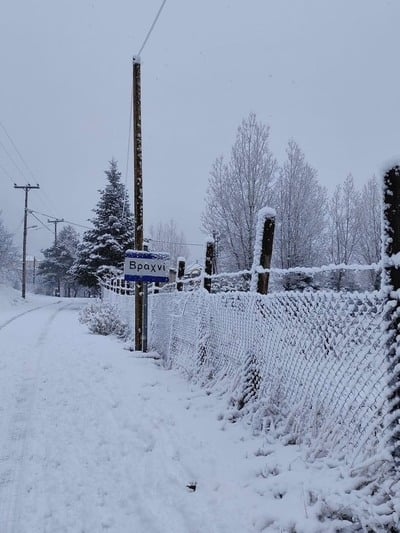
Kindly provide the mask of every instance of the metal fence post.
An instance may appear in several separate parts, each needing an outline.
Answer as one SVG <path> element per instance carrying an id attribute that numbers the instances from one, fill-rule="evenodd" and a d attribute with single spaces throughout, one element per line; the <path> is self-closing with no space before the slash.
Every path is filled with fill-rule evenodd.
<path id="1" fill-rule="evenodd" d="M 385 173 L 384 178 L 383 229 L 383 261 L 382 288 L 385 293 L 386 303 L 387 356 L 388 360 L 388 417 L 389 443 L 394 461 L 396 466 L 400 466 L 400 346 L 399 342 L 400 326 L 400 255 L 395 255 L 400 253 L 400 166 L 396 165 Z"/>

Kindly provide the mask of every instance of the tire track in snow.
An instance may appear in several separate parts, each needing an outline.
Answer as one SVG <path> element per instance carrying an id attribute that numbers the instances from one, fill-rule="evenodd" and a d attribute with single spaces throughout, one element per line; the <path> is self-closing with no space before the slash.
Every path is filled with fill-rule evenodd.
<path id="1" fill-rule="evenodd" d="M 41 347 L 44 343 L 50 325 L 60 311 L 66 308 L 68 304 L 57 309 L 49 316 L 37 335 L 36 341 L 32 346 L 28 346 L 23 352 L 23 360 L 19 361 L 17 369 L 18 381 L 14 389 L 15 394 L 9 407 L 8 418 L 3 435 L 4 443 L 3 448 L 0 453 L 0 533 L 21 533 L 18 529 L 21 500 L 23 501 L 22 489 L 25 462 L 27 453 L 27 446 L 31 430 L 32 414 L 35 404 L 42 351 Z M 28 310 L 15 316 L 2 325 L 0 329 L 31 312 L 40 310 L 55 304 L 54 303 Z"/>
<path id="2" fill-rule="evenodd" d="M 30 309 L 27 310 L 12 317 L 2 324 L 0 324 L 0 331 L 6 327 L 6 326 L 29 313 L 54 305 L 57 305 L 61 303 L 61 300 L 56 302 L 52 302 L 51 304 L 47 304 Z"/>

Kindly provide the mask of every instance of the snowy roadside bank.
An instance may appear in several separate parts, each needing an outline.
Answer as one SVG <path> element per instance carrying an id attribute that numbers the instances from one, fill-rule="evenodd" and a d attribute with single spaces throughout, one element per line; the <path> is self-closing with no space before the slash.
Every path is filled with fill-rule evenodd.
<path id="1" fill-rule="evenodd" d="M 24 312 L 28 312 L 33 309 L 48 305 L 60 301 L 60 298 L 46 296 L 27 293 L 26 300 L 22 298 L 20 293 L 21 292 L 0 283 L 0 326 L 10 319 Z"/>

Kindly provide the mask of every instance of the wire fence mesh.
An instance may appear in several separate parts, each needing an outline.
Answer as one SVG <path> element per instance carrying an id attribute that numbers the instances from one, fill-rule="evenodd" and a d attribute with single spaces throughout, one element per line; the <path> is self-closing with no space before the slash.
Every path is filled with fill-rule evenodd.
<path id="1" fill-rule="evenodd" d="M 202 291 L 160 294 L 151 296 L 150 343 L 163 357 L 167 365 L 181 368 L 191 377 L 195 376 L 210 380 L 229 378 L 232 383 L 239 383 L 248 371 L 248 359 L 252 360 L 251 370 L 256 397 L 265 409 L 276 408 L 287 421 L 287 430 L 296 440 L 309 439 L 310 453 L 318 454 L 335 451 L 346 455 L 348 461 L 360 460 L 379 448 L 385 438 L 384 423 L 386 404 L 387 363 L 385 354 L 384 301 L 381 293 L 339 293 L 331 291 L 278 293 L 264 296 L 252 292 L 212 294 Z"/>

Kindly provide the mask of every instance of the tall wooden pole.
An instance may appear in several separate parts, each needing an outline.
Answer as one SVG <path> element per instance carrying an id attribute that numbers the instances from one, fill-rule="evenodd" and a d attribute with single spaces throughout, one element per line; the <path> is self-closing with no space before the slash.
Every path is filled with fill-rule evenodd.
<path id="1" fill-rule="evenodd" d="M 55 218 L 57 219 L 48 219 L 48 223 L 53 223 L 54 225 L 54 247 L 58 246 L 57 245 L 57 224 L 65 221 L 63 220 L 65 219 L 59 219 Z M 61 276 L 57 275 L 57 297 L 61 296 L 61 286 L 60 277 Z"/>
<path id="2" fill-rule="evenodd" d="M 133 149 L 134 153 L 134 204 L 135 226 L 135 250 L 143 250 L 143 193 L 142 170 L 142 139 L 141 116 L 141 70 L 140 59 L 137 57 L 133 57 L 133 141 L 134 145 Z M 142 351 L 143 315 L 143 283 L 136 282 L 135 287 L 135 351 Z"/>
<path id="3" fill-rule="evenodd" d="M 275 223 L 275 217 L 266 217 L 264 221 L 263 233 L 262 240 L 260 258 L 260 266 L 264 269 L 269 269 L 271 265 L 272 252 L 273 246 L 273 242 Z M 261 294 L 268 294 L 269 277 L 269 273 L 265 272 L 258 275 L 257 292 Z"/>
<path id="4" fill-rule="evenodd" d="M 271 262 L 276 213 L 272 208 L 264 207 L 258 211 L 257 217 L 256 236 L 254 247 L 254 255 L 251 280 L 250 285 L 250 290 L 262 294 L 268 294 L 269 276 L 269 272 L 258 272 L 259 268 L 266 269 L 270 268 Z"/>
<path id="5" fill-rule="evenodd" d="M 382 287 L 386 294 L 386 311 L 387 348 L 388 368 L 388 414 L 389 444 L 391 453 L 397 468 L 400 468 L 400 352 L 399 348 L 400 322 L 400 263 L 398 259 L 400 252 L 400 165 L 396 165 L 384 174 L 383 223 L 383 258 Z"/>
<path id="6" fill-rule="evenodd" d="M 23 242 L 23 248 L 22 281 L 22 298 L 26 298 L 26 261 L 27 239 L 27 226 L 28 204 L 28 196 L 29 190 L 34 189 L 40 189 L 39 185 L 33 186 L 29 184 L 25 186 L 18 186 L 14 183 L 14 188 L 18 189 L 22 189 L 25 191 L 24 214 L 24 219 Z"/>
<path id="7" fill-rule="evenodd" d="M 185 260 L 183 257 L 179 257 L 177 263 L 177 280 L 176 287 L 177 291 L 183 291 L 183 282 L 178 280 L 180 280 L 184 277 L 185 267 Z"/>
<path id="8" fill-rule="evenodd" d="M 211 276 L 213 272 L 213 268 L 214 248 L 215 244 L 214 241 L 208 241 L 206 244 L 206 254 L 204 270 L 205 275 L 204 276 L 204 288 L 209 292 L 211 292 L 211 287 L 212 283 L 211 280 Z"/>

